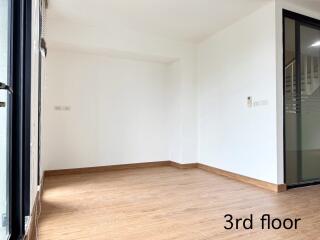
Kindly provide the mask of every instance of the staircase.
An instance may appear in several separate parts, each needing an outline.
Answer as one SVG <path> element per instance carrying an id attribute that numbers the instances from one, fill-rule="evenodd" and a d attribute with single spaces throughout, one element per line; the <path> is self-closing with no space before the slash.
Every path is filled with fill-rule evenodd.
<path id="1" fill-rule="evenodd" d="M 299 113 L 302 111 L 308 111 L 308 112 L 317 110 L 318 111 L 320 110 L 319 105 L 320 107 L 320 58 L 318 57 L 303 55 L 301 59 L 301 94 L 297 94 L 296 89 L 296 61 L 294 60 L 289 63 L 285 68 L 285 103 L 286 113 Z M 301 104 L 299 103 L 301 98 Z"/>

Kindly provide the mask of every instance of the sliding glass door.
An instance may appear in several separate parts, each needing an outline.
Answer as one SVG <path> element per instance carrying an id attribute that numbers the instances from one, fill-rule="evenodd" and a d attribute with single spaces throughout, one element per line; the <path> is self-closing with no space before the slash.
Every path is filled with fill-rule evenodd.
<path id="1" fill-rule="evenodd" d="M 319 21 L 289 12 L 285 12 L 284 23 L 284 37 L 285 41 L 284 62 L 285 110 L 285 153 L 286 183 L 292 186 L 304 184 L 317 183 L 320 179 L 320 28 Z"/>
<path id="2" fill-rule="evenodd" d="M 320 76 L 319 72 L 320 68 L 320 29 L 308 25 L 300 24 L 300 63 L 301 104 L 300 102 L 301 108 L 300 110 L 301 114 L 300 126 L 301 130 L 301 177 L 300 181 L 304 182 L 308 182 L 320 179 Z"/>
<path id="3" fill-rule="evenodd" d="M 8 26 L 9 18 L 9 11 L 8 0 L 0 0 L 0 239 L 7 239 L 9 235 L 10 231 L 9 226 L 9 203 L 10 199 L 9 192 L 9 175 L 10 145 L 10 118 L 11 120 L 10 107 L 11 97 L 8 90 L 9 90 L 7 86 L 10 85 L 8 79 L 8 73 L 9 45 L 8 41 L 9 37 L 9 24 Z"/>

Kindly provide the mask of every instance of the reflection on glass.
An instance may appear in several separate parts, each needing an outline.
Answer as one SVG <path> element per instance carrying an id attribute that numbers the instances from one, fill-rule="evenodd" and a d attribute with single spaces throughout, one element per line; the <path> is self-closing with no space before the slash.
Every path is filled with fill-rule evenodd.
<path id="1" fill-rule="evenodd" d="M 306 182 L 316 180 L 320 178 L 320 102 L 320 30 L 307 26 L 301 25 L 300 31 L 301 51 L 301 181 Z"/>

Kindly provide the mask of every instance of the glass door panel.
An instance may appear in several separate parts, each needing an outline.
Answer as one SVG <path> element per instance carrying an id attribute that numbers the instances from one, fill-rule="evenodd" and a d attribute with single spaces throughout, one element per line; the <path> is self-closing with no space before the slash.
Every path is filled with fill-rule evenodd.
<path id="1" fill-rule="evenodd" d="M 0 0 L 0 239 L 7 239 L 9 234 L 9 166 L 9 143 L 10 135 L 9 128 L 10 124 L 9 109 L 9 95 L 5 85 L 9 85 L 8 80 L 8 39 L 8 27 L 9 11 L 8 0 Z"/>
<path id="2" fill-rule="evenodd" d="M 305 184 L 316 183 L 320 182 L 320 21 L 287 11 L 284 15 L 284 82 L 285 116 L 285 183 L 289 186 L 297 186 Z"/>
<path id="3" fill-rule="evenodd" d="M 300 69 L 300 89 L 301 93 L 300 126 L 301 139 L 300 143 L 301 157 L 300 161 L 301 173 L 301 177 L 300 181 L 305 182 L 315 181 L 320 179 L 320 73 L 320 30 L 308 25 L 300 25 L 300 59 L 301 64 Z"/>

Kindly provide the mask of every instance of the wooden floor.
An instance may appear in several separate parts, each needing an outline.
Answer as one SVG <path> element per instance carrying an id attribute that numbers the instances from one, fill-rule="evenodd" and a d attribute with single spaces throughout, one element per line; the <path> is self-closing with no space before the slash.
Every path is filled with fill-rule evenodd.
<path id="1" fill-rule="evenodd" d="M 281 239 L 313 240 L 320 239 L 320 186 L 316 186 L 290 190 L 283 193 L 275 193 L 209 173 L 199 169 L 179 169 L 172 167 L 155 167 L 157 168 L 135 169 L 96 173 L 61 176 L 51 176 L 46 178 L 42 200 L 42 211 L 39 225 L 39 239 L 44 240 L 76 239 L 133 240 L 185 240 L 268 239 L 272 240 Z M 297 230 L 261 230 L 258 219 L 263 213 L 268 213 L 275 217 L 302 218 Z M 224 230 L 224 215 L 229 213 L 237 217 L 248 217 L 252 212 L 254 219 L 254 230 Z"/>

